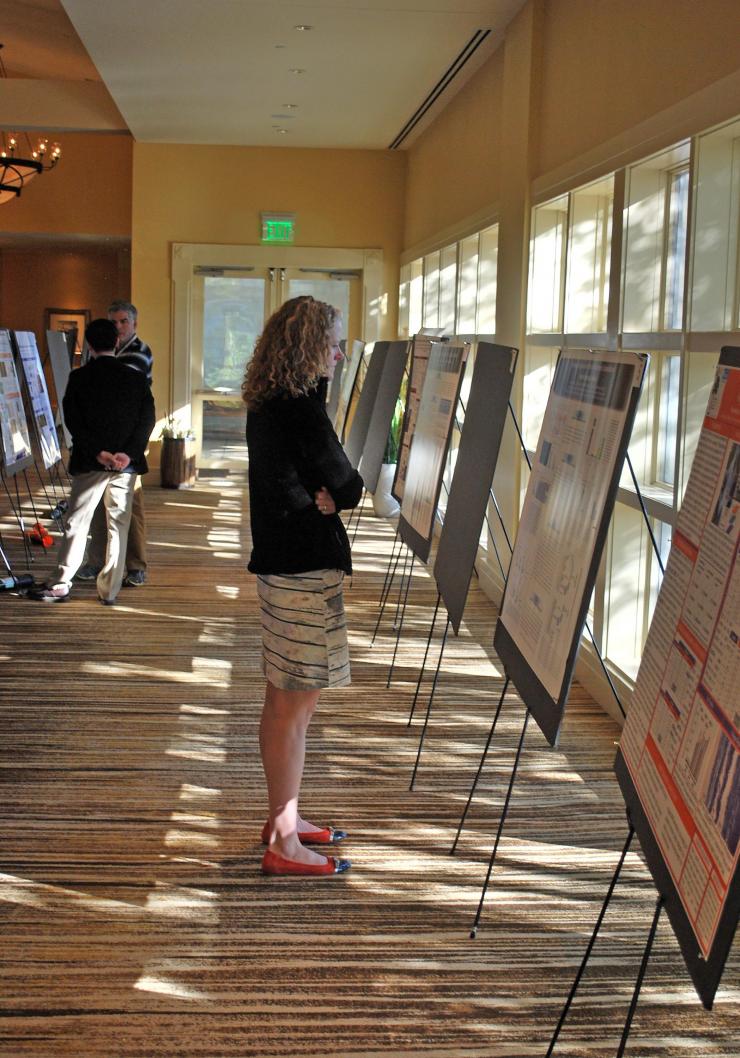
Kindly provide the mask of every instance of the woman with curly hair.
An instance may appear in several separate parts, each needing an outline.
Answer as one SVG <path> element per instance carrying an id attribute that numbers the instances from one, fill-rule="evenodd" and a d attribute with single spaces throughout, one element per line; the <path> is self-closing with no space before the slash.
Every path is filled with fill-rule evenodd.
<path id="1" fill-rule="evenodd" d="M 250 512 L 253 548 L 248 569 L 257 575 L 261 610 L 263 669 L 267 683 L 260 728 L 260 750 L 267 786 L 269 813 L 261 837 L 267 847 L 262 864 L 263 873 L 274 875 L 333 875 L 349 869 L 349 860 L 323 856 L 307 845 L 329 845 L 347 836 L 344 832 L 311 823 L 300 815 L 298 803 L 304 763 L 306 731 L 323 688 L 349 685 L 350 671 L 342 591 L 343 576 L 351 571 L 350 546 L 338 511 L 358 504 L 364 483 L 346 458 L 325 410 L 326 390 L 340 356 L 338 329 L 339 313 L 331 306 L 307 296 L 289 300 L 267 321 L 245 375 L 241 393 L 247 406 Z"/>

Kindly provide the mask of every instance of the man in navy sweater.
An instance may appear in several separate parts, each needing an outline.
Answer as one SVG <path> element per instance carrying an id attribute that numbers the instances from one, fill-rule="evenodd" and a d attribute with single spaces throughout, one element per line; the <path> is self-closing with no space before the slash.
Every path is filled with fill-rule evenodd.
<path id="1" fill-rule="evenodd" d="M 73 481 L 67 517 L 67 533 L 60 548 L 58 567 L 46 585 L 29 593 L 30 597 L 43 602 L 63 602 L 69 598 L 73 578 L 83 561 L 88 532 L 97 504 L 103 498 L 107 524 L 107 541 L 105 562 L 97 577 L 98 595 L 103 604 L 114 604 L 124 576 L 127 538 L 137 475 L 147 472 L 145 449 L 155 422 L 154 403 L 146 376 L 117 359 L 115 353 L 118 335 L 115 324 L 111 320 L 99 319 L 88 325 L 85 335 L 92 357 L 85 366 L 72 372 L 63 401 L 65 422 L 72 436 L 72 447 L 69 468 Z"/>

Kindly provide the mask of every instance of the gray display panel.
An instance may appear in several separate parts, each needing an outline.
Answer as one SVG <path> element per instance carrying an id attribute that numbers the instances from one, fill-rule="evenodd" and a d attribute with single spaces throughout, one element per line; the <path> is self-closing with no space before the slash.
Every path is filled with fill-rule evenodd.
<path id="1" fill-rule="evenodd" d="M 0 329 L 0 440 L 2 451 L 3 469 L 6 474 L 13 475 L 24 470 L 33 463 L 33 457 L 20 384 L 16 369 L 10 331 L 6 329 Z"/>
<path id="2" fill-rule="evenodd" d="M 434 529 L 434 523 L 442 482 L 469 345 L 433 343 L 425 376 L 415 431 L 412 440 L 399 522 L 399 534 L 404 543 L 424 562 L 428 560 Z"/>
<path id="3" fill-rule="evenodd" d="M 435 581 L 455 633 L 459 630 L 479 544 L 480 536 L 505 424 L 518 354 L 517 349 L 480 341 L 477 346 L 472 381 L 461 434 L 460 443 L 434 567 Z"/>
<path id="4" fill-rule="evenodd" d="M 62 403 L 71 370 L 71 360 L 67 334 L 47 329 L 46 333 L 47 345 L 57 399 L 57 422 L 61 424 L 67 449 L 71 448 L 71 436 L 64 421 Z"/>
<path id="5" fill-rule="evenodd" d="M 641 660 L 615 766 L 629 814 L 698 993 L 707 1008 L 712 1004 L 738 923 L 740 904 L 740 576 L 737 561 L 740 538 L 740 348 L 725 347 L 722 351 L 684 497 L 671 542 L 671 550 Z"/>
<path id="6" fill-rule="evenodd" d="M 364 480 L 366 489 L 373 495 L 376 491 L 394 412 L 401 388 L 408 355 L 408 342 L 404 340 L 391 342 L 387 351 L 385 361 L 372 411 L 363 451 L 358 468 Z"/>
<path id="7" fill-rule="evenodd" d="M 529 481 L 493 643 L 509 677 L 550 743 L 557 743 L 580 640 L 611 515 L 648 360 L 644 353 L 568 350 L 558 360 Z"/>

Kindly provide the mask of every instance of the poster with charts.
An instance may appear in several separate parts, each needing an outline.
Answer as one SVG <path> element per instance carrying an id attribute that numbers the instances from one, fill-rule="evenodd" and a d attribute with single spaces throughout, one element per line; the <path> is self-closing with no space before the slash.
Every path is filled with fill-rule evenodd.
<path id="1" fill-rule="evenodd" d="M 0 329 L 0 427 L 4 472 L 11 475 L 27 468 L 32 461 L 32 453 L 21 390 L 16 370 L 10 333 L 7 329 Z"/>
<path id="2" fill-rule="evenodd" d="M 740 836 L 740 572 L 736 563 L 740 533 L 740 350 L 725 349 L 721 355 L 672 543 L 668 563 L 647 638 L 617 758 L 617 773 L 640 840 L 672 921 L 701 998 L 710 1005 L 738 919 Z"/>
<path id="3" fill-rule="evenodd" d="M 494 643 L 515 685 L 549 742 L 557 742 L 579 644 L 615 498 L 647 362 L 645 354 L 591 350 L 568 350 L 559 357 L 538 441 L 514 547 Z"/>
<path id="4" fill-rule="evenodd" d="M 45 468 L 49 469 L 57 463 L 61 457 L 60 447 L 48 393 L 46 381 L 39 354 L 34 332 L 22 331 L 13 332 L 21 363 L 36 428 L 40 450 Z"/>
<path id="5" fill-rule="evenodd" d="M 413 338 L 411 345 L 411 364 L 408 381 L 396 470 L 391 493 L 398 502 L 402 503 L 412 438 L 415 431 L 422 391 L 432 345 L 432 338 L 426 334 L 420 333 Z"/>
<path id="6" fill-rule="evenodd" d="M 434 523 L 457 405 L 470 346 L 466 344 L 445 344 L 434 342 L 430 351 L 410 453 L 399 522 L 399 533 L 402 539 L 422 561 L 427 562 L 433 537 Z"/>

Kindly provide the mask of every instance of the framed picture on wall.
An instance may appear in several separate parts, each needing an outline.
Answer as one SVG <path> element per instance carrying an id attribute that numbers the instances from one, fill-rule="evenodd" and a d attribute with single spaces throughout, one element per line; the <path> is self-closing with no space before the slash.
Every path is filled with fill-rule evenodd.
<path id="1" fill-rule="evenodd" d="M 81 355 L 85 329 L 91 318 L 91 311 L 87 309 L 46 308 L 45 313 L 45 329 L 65 333 L 75 332 L 75 353 Z"/>

